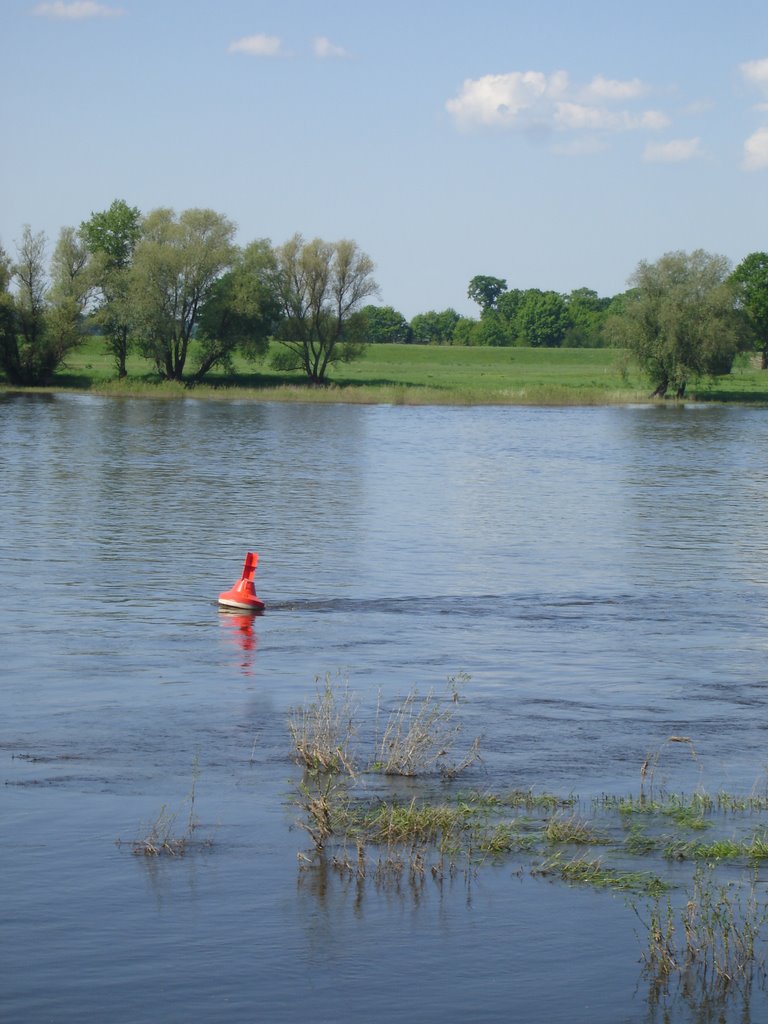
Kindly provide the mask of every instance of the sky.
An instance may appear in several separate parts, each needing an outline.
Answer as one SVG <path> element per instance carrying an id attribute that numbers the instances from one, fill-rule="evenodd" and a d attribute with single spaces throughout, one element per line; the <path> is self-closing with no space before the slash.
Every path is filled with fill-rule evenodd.
<path id="1" fill-rule="evenodd" d="M 593 289 L 603 297 L 620 293 L 640 260 L 654 260 L 670 250 L 703 248 L 737 263 L 752 251 L 768 250 L 768 6 L 764 0 L 632 0 L 173 0 L 0 0 L 0 242 L 12 256 L 25 224 L 47 234 L 51 249 L 62 226 L 77 225 L 118 198 L 146 213 L 157 207 L 210 207 L 235 221 L 241 245 L 262 237 L 278 245 L 295 233 L 329 240 L 352 238 L 375 261 L 380 303 L 393 306 L 407 317 L 432 309 L 479 313 L 467 296 L 468 282 L 477 273 L 504 278 L 510 288 Z"/>

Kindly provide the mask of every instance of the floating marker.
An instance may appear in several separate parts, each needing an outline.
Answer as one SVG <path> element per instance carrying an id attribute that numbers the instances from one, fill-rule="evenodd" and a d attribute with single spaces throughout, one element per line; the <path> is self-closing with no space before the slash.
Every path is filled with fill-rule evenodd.
<path id="1" fill-rule="evenodd" d="M 218 601 L 221 606 L 258 612 L 263 610 L 265 606 L 264 602 L 256 595 L 253 581 L 258 561 L 258 554 L 254 552 L 247 552 L 240 580 L 228 591 L 220 593 Z"/>

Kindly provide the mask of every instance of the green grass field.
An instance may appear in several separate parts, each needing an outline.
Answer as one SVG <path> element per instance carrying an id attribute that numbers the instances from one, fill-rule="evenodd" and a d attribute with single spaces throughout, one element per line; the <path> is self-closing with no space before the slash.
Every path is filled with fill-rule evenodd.
<path id="1" fill-rule="evenodd" d="M 190 396 L 205 398 L 248 397 L 261 400 L 405 404 L 462 404 L 598 405 L 649 401 L 650 385 L 619 349 L 466 348 L 411 345 L 372 345 L 361 360 L 331 367 L 329 388 L 310 388 L 300 373 L 288 374 L 271 370 L 267 361 L 255 365 L 237 361 L 234 376 L 211 372 L 205 383 L 190 390 L 179 384 L 158 382 L 150 364 L 136 355 L 130 358 L 128 379 L 117 382 L 113 363 L 100 338 L 92 336 L 67 360 L 51 390 L 80 390 L 119 395 Z M 758 403 L 768 403 L 768 372 L 758 370 L 753 361 L 743 357 L 730 376 L 690 385 L 686 400 Z M 194 367 L 194 353 L 188 366 Z"/>

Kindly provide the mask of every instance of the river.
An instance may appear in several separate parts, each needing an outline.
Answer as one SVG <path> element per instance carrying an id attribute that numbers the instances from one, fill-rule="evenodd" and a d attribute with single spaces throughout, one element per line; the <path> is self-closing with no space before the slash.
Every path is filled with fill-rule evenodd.
<path id="1" fill-rule="evenodd" d="M 624 897 L 531 877 L 522 857 L 411 892 L 392 886 L 350 886 L 296 861 L 308 842 L 292 799 L 299 771 L 289 758 L 288 709 L 309 702 L 326 673 L 346 680 L 365 717 L 417 687 L 422 695 L 461 675 L 466 735 L 480 735 L 483 759 L 461 784 L 496 789 L 520 787 L 590 797 L 636 789 L 642 760 L 673 734 L 693 741 L 664 763 L 672 786 L 747 791 L 765 782 L 768 681 L 768 542 L 763 520 L 768 494 L 768 416 L 764 410 L 709 406 L 584 408 L 422 408 L 137 399 L 0 394 L 0 456 L 2 680 L 0 684 L 2 1020 L 27 1024 L 178 1022 L 408 1021 L 643 1022 L 655 1019 L 640 977 L 641 943 Z M 130 844 L 164 807 L 181 808 L 195 778 L 195 809 L 213 844 L 178 858 L 133 857 Z M 248 550 L 259 551 L 257 590 L 267 609 L 256 619 L 220 613 L 215 598 L 236 580 Z"/>

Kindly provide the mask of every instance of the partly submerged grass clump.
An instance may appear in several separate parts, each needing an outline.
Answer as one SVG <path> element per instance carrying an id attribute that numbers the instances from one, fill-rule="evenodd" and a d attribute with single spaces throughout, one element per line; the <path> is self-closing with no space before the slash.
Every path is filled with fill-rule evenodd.
<path id="1" fill-rule="evenodd" d="M 682 860 L 689 859 L 708 862 L 734 860 L 762 861 L 768 859 L 768 832 L 762 829 L 744 839 L 726 837 L 714 840 L 708 843 L 672 840 L 666 845 L 664 852 L 669 859 Z"/>
<path id="2" fill-rule="evenodd" d="M 326 674 L 323 684 L 316 678 L 316 696 L 309 704 L 292 709 L 289 715 L 289 730 L 293 744 L 295 760 L 311 771 L 354 773 L 353 756 L 351 752 L 351 742 L 355 731 L 354 720 L 355 708 L 345 680 L 339 679 L 335 685 L 331 675 Z"/>
<path id="3" fill-rule="evenodd" d="M 449 759 L 462 730 L 454 705 L 460 701 L 456 677 L 449 678 L 450 700 L 438 697 L 432 689 L 422 698 L 415 687 L 392 710 L 385 725 L 372 769 L 388 775 L 414 776 L 438 770 L 445 777 L 454 778 L 480 758 L 478 736 L 456 763 Z"/>
<path id="4" fill-rule="evenodd" d="M 759 898 L 754 876 L 746 885 L 732 881 L 718 886 L 710 870 L 697 870 L 692 881 L 692 891 L 684 905 L 676 910 L 669 895 L 663 903 L 658 896 L 643 908 L 632 905 L 646 932 L 647 944 L 643 954 L 645 972 L 653 993 L 668 992 L 671 979 L 678 977 L 689 1002 L 703 1007 L 715 1000 L 721 1004 L 732 992 L 738 992 L 747 1003 L 754 978 L 765 979 L 765 955 L 760 936 L 768 920 L 768 905 Z"/>
<path id="5" fill-rule="evenodd" d="M 449 676 L 447 694 L 439 695 L 432 689 L 422 697 L 415 686 L 389 710 L 381 739 L 373 738 L 374 756 L 367 759 L 360 750 L 353 750 L 352 740 L 361 731 L 357 716 L 358 709 L 349 692 L 346 680 L 326 675 L 322 684 L 316 679 L 316 693 L 313 700 L 290 710 L 288 724 L 295 761 L 311 772 L 342 772 L 352 777 L 365 771 L 412 777 L 438 773 L 445 778 L 454 778 L 480 759 L 478 736 L 455 762 L 452 755 L 463 728 L 458 713 L 460 702 L 459 684 L 469 681 L 469 676 Z M 376 730 L 378 734 L 379 707 L 376 714 Z"/>
<path id="6" fill-rule="evenodd" d="M 199 760 L 194 758 L 191 789 L 186 801 L 188 808 L 183 826 L 179 824 L 180 811 L 173 811 L 163 804 L 156 817 L 150 820 L 140 831 L 140 835 L 130 842 L 131 851 L 135 856 L 154 857 L 162 856 L 177 857 L 183 856 L 192 848 L 209 848 L 214 843 L 210 837 L 198 839 L 198 831 L 200 824 L 196 811 L 196 797 L 197 781 L 200 775 Z M 122 840 L 117 840 L 117 846 L 123 845 Z"/>
<path id="7" fill-rule="evenodd" d="M 566 860 L 557 854 L 547 860 L 539 867 L 533 869 L 532 874 L 545 877 L 553 875 L 566 882 L 573 884 L 585 884 L 595 888 L 632 893 L 639 893 L 655 897 L 666 891 L 670 886 L 661 879 L 649 872 L 628 872 L 605 866 L 600 858 L 588 858 L 580 857 Z"/>

